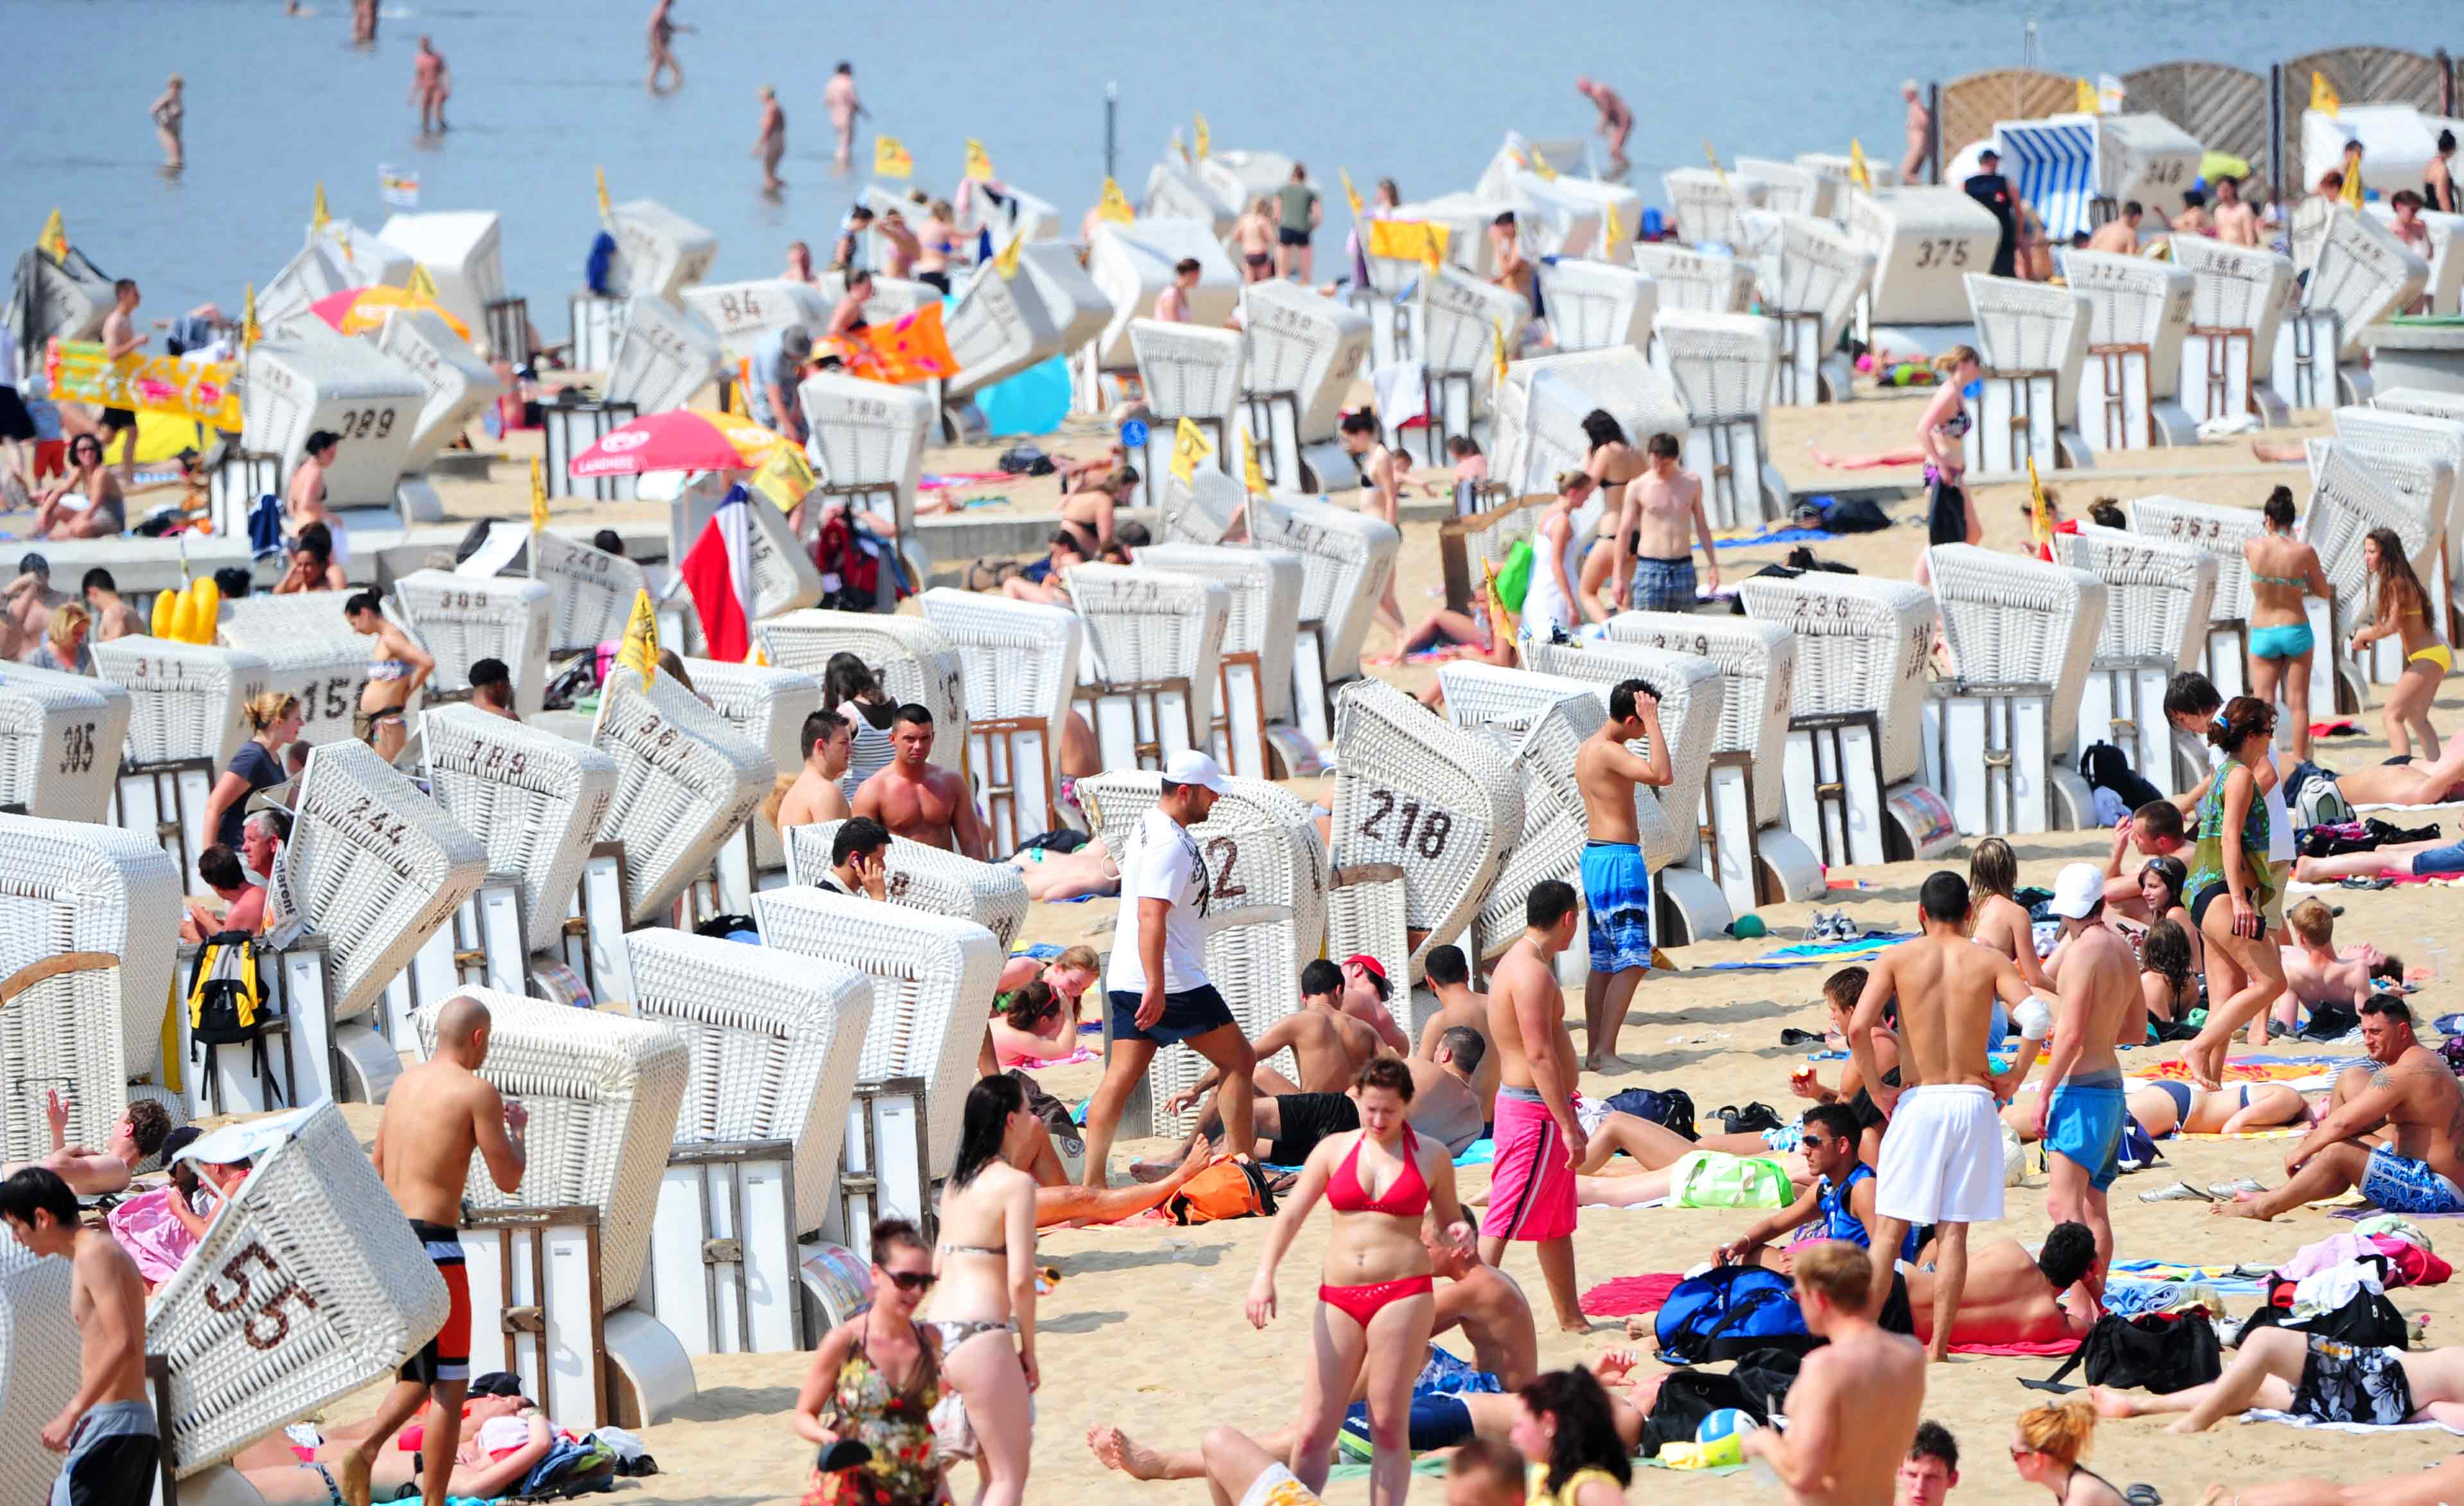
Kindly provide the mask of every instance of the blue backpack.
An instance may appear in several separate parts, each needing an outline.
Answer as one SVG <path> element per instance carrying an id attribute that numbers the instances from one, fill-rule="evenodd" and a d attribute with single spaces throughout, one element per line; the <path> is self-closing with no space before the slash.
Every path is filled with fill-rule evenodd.
<path id="1" fill-rule="evenodd" d="M 1753 1349 L 1781 1348 L 1802 1352 L 1817 1342 L 1808 1332 L 1789 1277 L 1756 1265 L 1724 1266 L 1683 1280 L 1670 1292 L 1656 1318 L 1657 1357 L 1666 1364 L 1690 1364 L 1733 1359 Z"/>

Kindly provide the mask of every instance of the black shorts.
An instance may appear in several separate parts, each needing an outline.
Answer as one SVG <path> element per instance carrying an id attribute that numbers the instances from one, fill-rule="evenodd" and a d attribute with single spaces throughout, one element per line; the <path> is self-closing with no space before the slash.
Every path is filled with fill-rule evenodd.
<path id="1" fill-rule="evenodd" d="M 137 426 L 137 416 L 133 410 L 115 407 L 104 407 L 99 415 L 99 426 L 106 433 L 136 429 Z"/>
<path id="2" fill-rule="evenodd" d="M 1159 1045 L 1184 1042 L 1224 1026 L 1236 1026 L 1235 1018 L 1220 993 L 1210 985 L 1166 995 L 1163 1015 L 1153 1026 L 1142 1029 L 1134 1023 L 1142 996 L 1136 992 L 1108 991 L 1112 1039 L 1145 1040 Z"/>
<path id="3" fill-rule="evenodd" d="M 947 271 L 937 270 L 917 272 L 914 279 L 933 287 L 945 295 L 951 292 L 951 279 Z"/>
<path id="4" fill-rule="evenodd" d="M 1285 247 L 1307 248 L 1310 243 L 1310 232 L 1305 229 L 1298 230 L 1287 228 L 1279 228 L 1278 232 L 1279 244 Z"/>
<path id="5" fill-rule="evenodd" d="M 16 387 L 0 385 L 0 442 L 29 442 L 37 439 L 37 428 Z"/>
<path id="6" fill-rule="evenodd" d="M 1276 1166 L 1298 1166 L 1319 1143 L 1329 1136 L 1360 1127 L 1356 1101 L 1343 1093 L 1303 1093 L 1275 1096 L 1280 1126 L 1278 1135 L 1270 1144 L 1267 1161 Z"/>
<path id="7" fill-rule="evenodd" d="M 1904 1274 L 1894 1272 L 1890 1293 L 1875 1320 L 1878 1326 L 1886 1332 L 1914 1337 L 1912 1311 Z"/>

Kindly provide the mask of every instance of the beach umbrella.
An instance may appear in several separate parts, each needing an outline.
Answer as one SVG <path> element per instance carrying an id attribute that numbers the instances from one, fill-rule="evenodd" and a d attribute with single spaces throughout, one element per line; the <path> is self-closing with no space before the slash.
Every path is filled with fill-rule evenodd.
<path id="1" fill-rule="evenodd" d="M 346 337 L 381 327 L 388 314 L 398 310 L 422 310 L 437 314 L 464 341 L 470 338 L 469 325 L 439 303 L 433 296 L 409 288 L 380 284 L 345 290 L 315 301 L 310 310 Z"/>
<path id="2" fill-rule="evenodd" d="M 2245 159 L 2222 151 L 2209 150 L 2203 154 L 2199 168 L 2198 177 L 2211 184 L 2221 177 L 2232 176 L 2238 180 L 2249 176 L 2251 166 Z"/>
<path id="3" fill-rule="evenodd" d="M 669 470 L 703 470 L 759 469 L 781 449 L 794 447 L 785 438 L 750 421 L 709 409 L 684 408 L 640 417 L 615 429 L 575 456 L 567 468 L 571 476 L 582 478 Z"/>

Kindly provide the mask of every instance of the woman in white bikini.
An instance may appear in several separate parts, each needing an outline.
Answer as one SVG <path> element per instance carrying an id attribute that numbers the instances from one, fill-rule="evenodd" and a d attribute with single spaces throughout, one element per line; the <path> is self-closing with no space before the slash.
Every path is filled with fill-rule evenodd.
<path id="1" fill-rule="evenodd" d="M 353 595 L 345 604 L 345 618 L 354 631 L 373 637 L 369 676 L 362 691 L 361 706 L 355 717 L 354 734 L 390 761 L 407 742 L 406 707 L 435 669 L 435 660 L 402 628 L 385 617 L 380 597 L 372 590 Z"/>
<path id="2" fill-rule="evenodd" d="M 1032 1160 L 1046 1138 L 1042 1123 L 1028 1110 L 1023 1086 L 1008 1075 L 979 1079 L 966 1098 L 959 1146 L 941 1201 L 936 1270 L 940 1282 L 927 1324 L 938 1332 L 945 1397 L 934 1415 L 935 1453 L 977 1459 L 980 1483 L 976 1506 L 1015 1506 L 1023 1499 L 1033 1422 L 1031 1394 L 1038 1383 L 1035 1350 L 1037 1183 L 1017 1162 Z"/>

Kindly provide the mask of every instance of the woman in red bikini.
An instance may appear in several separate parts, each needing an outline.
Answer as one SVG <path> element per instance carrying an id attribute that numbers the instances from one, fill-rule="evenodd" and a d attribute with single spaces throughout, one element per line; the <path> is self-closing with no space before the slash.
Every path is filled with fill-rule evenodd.
<path id="1" fill-rule="evenodd" d="M 1422 1230 L 1431 1217 L 1446 1241 L 1468 1249 L 1472 1234 L 1457 1202 L 1452 1165 L 1444 1145 L 1417 1136 L 1404 1122 L 1414 1086 L 1408 1067 L 1398 1058 L 1379 1057 L 1362 1065 L 1352 1087 L 1362 1127 L 1327 1137 L 1312 1150 L 1270 1233 L 1245 1308 L 1252 1324 L 1262 1328 L 1276 1314 L 1275 1269 L 1322 1194 L 1334 1210 L 1314 1331 L 1314 1363 L 1304 1379 L 1304 1407 L 1289 1469 L 1310 1492 L 1323 1491 L 1337 1430 L 1363 1376 L 1374 1446 L 1369 1499 L 1376 1506 L 1403 1501 L 1411 1460 L 1406 1439 L 1411 1387 L 1426 1358 L 1435 1313 L 1431 1263 Z"/>

